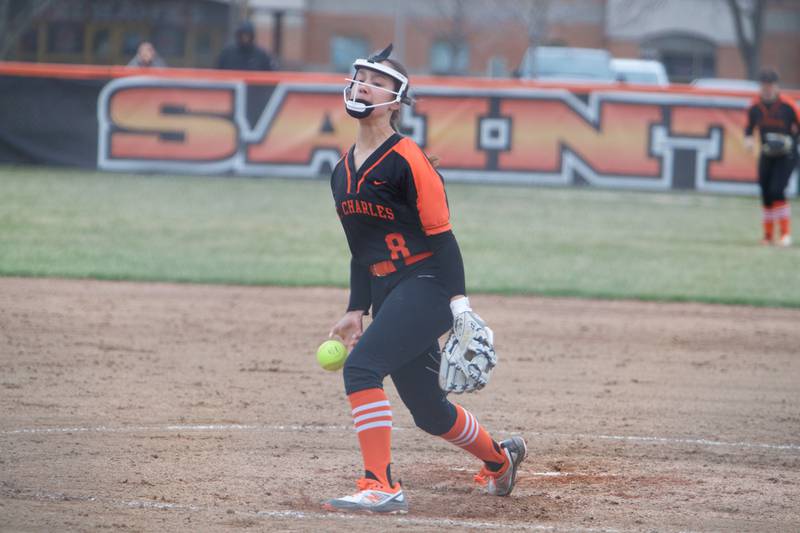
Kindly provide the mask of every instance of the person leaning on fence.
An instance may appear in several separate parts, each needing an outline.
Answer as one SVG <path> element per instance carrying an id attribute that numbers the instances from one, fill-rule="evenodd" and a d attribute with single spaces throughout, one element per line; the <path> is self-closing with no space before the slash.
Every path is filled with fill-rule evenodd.
<path id="1" fill-rule="evenodd" d="M 147 68 L 149 67 L 162 68 L 167 66 L 165 61 L 160 56 L 153 45 L 148 41 L 143 41 L 138 46 L 136 55 L 132 58 L 128 64 L 131 67 L 138 67 Z"/>
<path id="2" fill-rule="evenodd" d="M 790 177 L 797 164 L 797 140 L 800 133 L 800 112 L 794 102 L 779 92 L 778 81 L 778 73 L 772 69 L 765 69 L 760 73 L 759 80 L 761 84 L 760 95 L 754 99 L 748 113 L 748 120 L 745 130 L 745 144 L 749 151 L 754 151 L 753 130 L 758 128 L 761 146 L 758 164 L 758 174 L 763 210 L 763 244 L 773 244 L 774 224 L 778 222 L 780 233 L 778 244 L 785 247 L 791 245 L 790 219 L 791 219 L 790 207 L 786 199 L 785 192 Z"/>
<path id="3" fill-rule="evenodd" d="M 238 28 L 235 35 L 235 41 L 224 48 L 220 54 L 217 65 L 218 69 L 237 70 L 267 71 L 276 69 L 275 62 L 270 54 L 256 44 L 254 28 L 251 22 L 244 22 Z"/>

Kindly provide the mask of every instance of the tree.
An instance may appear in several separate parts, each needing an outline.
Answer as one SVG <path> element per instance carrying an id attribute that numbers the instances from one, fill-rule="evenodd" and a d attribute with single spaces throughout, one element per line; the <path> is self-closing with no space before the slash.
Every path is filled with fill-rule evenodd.
<path id="1" fill-rule="evenodd" d="M 440 19 L 446 22 L 434 30 L 437 41 L 447 51 L 446 55 L 450 58 L 450 64 L 445 73 L 462 74 L 469 70 L 468 59 L 468 36 L 473 29 L 514 21 L 526 31 L 528 46 L 534 47 L 547 42 L 550 8 L 557 0 L 450 0 L 418 0 L 397 3 L 395 26 L 397 33 L 405 33 L 406 17 L 415 17 Z M 396 48 L 397 56 L 402 58 L 404 42 L 399 38 Z M 472 42 L 476 46 L 490 46 L 490 43 Z"/>
<path id="2" fill-rule="evenodd" d="M 491 2 L 485 2 L 481 20 L 486 24 L 494 25 L 501 24 L 505 25 L 511 23 L 512 30 L 516 35 L 518 27 L 522 30 L 526 38 L 525 48 L 519 58 L 511 58 L 514 64 L 514 76 L 519 76 L 531 71 L 533 67 L 532 61 L 533 55 L 527 52 L 549 42 L 549 29 L 552 17 L 551 9 L 559 0 L 495 0 Z M 506 38 L 505 34 L 499 33 L 498 38 Z M 490 40 L 487 46 L 491 46 Z"/>
<path id="3" fill-rule="evenodd" d="M 550 11 L 553 1 L 551 0 L 511 0 L 513 1 L 503 3 L 510 9 L 517 20 L 525 27 L 527 34 L 529 48 L 534 48 L 547 41 Z"/>
<path id="4" fill-rule="evenodd" d="M 763 17 L 768 0 L 726 0 L 733 18 L 739 51 L 746 69 L 747 77 L 754 80 L 757 76 L 760 66 L 760 55 L 763 33 Z"/>
<path id="5" fill-rule="evenodd" d="M 733 21 L 737 44 L 748 78 L 756 79 L 760 65 L 760 56 L 763 33 L 763 24 L 764 16 L 769 0 L 718 0 L 727 5 L 732 17 Z M 623 8 L 622 12 L 627 14 L 625 24 L 633 24 L 642 17 L 652 16 L 652 12 L 668 4 L 665 0 L 624 0 L 621 4 Z"/>
<path id="6" fill-rule="evenodd" d="M 21 36 L 31 28 L 33 22 L 50 7 L 54 4 L 54 0 L 30 0 L 23 3 L 20 9 L 14 14 L 12 14 L 11 6 L 12 0 L 0 0 L 0 59 L 6 59 L 16 46 Z"/>
<path id="7" fill-rule="evenodd" d="M 468 22 L 469 0 L 444 0 L 433 4 L 439 16 L 449 22 L 438 35 L 439 39 L 447 47 L 450 60 L 449 71 L 439 73 L 460 74 L 465 74 L 469 69 L 467 58 L 466 38 L 468 29 Z"/>

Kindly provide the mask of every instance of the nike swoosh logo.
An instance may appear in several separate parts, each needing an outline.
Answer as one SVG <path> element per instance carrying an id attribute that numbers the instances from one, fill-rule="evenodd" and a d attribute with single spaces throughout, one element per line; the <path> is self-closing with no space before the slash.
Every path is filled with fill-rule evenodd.
<path id="1" fill-rule="evenodd" d="M 375 180 L 371 182 L 376 186 L 380 186 L 386 183 L 386 181 Z"/>

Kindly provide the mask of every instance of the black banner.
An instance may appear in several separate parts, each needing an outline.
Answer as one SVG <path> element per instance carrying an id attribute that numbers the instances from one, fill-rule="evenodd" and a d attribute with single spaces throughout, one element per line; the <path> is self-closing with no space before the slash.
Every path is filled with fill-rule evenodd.
<path id="1" fill-rule="evenodd" d="M 125 172 L 167 172 L 315 178 L 328 173 L 355 138 L 357 123 L 345 113 L 342 101 L 343 78 L 336 75 L 293 73 L 241 73 L 180 69 L 137 69 L 0 63 L 0 162 L 63 165 Z M 745 149 L 743 131 L 752 94 L 707 92 L 683 86 L 662 90 L 613 85 L 554 87 L 516 80 L 486 80 L 419 78 L 412 83 L 417 104 L 402 115 L 402 130 L 428 152 L 437 156 L 445 179 L 465 181 L 587 186 L 655 190 L 682 189 L 757 194 L 755 156 Z M 797 191 L 796 175 L 790 186 L 790 194 Z"/>

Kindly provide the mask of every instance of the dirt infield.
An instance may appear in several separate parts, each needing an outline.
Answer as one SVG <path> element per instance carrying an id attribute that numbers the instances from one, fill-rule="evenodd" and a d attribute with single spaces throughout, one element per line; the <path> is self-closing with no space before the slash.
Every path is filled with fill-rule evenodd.
<path id="1" fill-rule="evenodd" d="M 322 513 L 318 501 L 352 491 L 361 463 L 339 374 L 317 369 L 312 353 L 346 304 L 345 290 L 118 283 L 4 278 L 0 286 L 0 529 L 12 531 L 111 530 L 128 531 L 179 530 L 433 530 L 502 529 L 545 531 L 799 531 L 800 520 L 800 310 L 695 305 L 474 296 L 473 305 L 495 329 L 501 362 L 487 391 L 458 398 L 499 438 L 517 432 L 527 437 L 530 453 L 513 496 L 503 500 L 482 494 L 470 481 L 478 466 L 467 454 L 416 429 L 390 384 L 386 386 L 395 408 L 394 467 L 409 495 L 411 510 L 406 516 L 358 517 Z"/>

